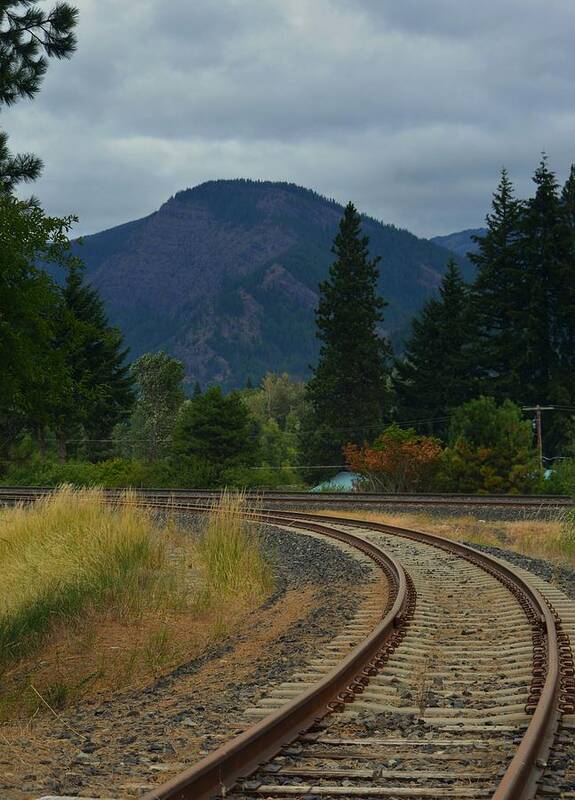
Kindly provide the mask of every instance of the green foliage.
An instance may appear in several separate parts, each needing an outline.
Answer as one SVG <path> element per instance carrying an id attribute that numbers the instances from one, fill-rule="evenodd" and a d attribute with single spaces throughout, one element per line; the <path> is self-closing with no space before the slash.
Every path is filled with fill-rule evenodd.
<path id="1" fill-rule="evenodd" d="M 58 2 L 51 10 L 46 12 L 31 0 L 0 0 L 0 105 L 11 105 L 21 98 L 31 98 L 37 93 L 47 69 L 49 57 L 69 58 L 76 48 L 75 27 L 78 15 L 77 10 L 65 2 Z M 42 164 L 40 159 L 30 154 L 11 155 L 8 150 L 6 134 L 0 130 L 0 192 L 12 192 L 19 182 L 35 180 L 41 172 Z"/>
<path id="2" fill-rule="evenodd" d="M 63 459 L 68 451 L 78 454 L 78 448 L 73 442 L 81 442 L 82 436 L 86 441 L 86 455 L 95 459 L 110 452 L 109 438 L 114 427 L 127 413 L 133 402 L 132 381 L 125 363 L 127 352 L 122 346 L 122 335 L 118 330 L 109 326 L 101 300 L 94 289 L 84 284 L 79 269 L 74 265 L 68 273 L 63 293 L 64 302 L 60 318 L 56 324 L 56 346 L 64 358 L 69 379 L 67 392 L 58 402 L 51 415 L 60 440 L 60 454 Z M 71 446 L 66 443 L 71 440 Z"/>
<path id="3" fill-rule="evenodd" d="M 247 411 L 238 393 L 232 393 L 225 397 L 218 386 L 207 390 L 204 394 L 185 402 L 178 412 L 172 436 L 172 457 L 175 464 L 186 476 L 190 475 L 197 481 L 197 475 L 203 473 L 210 482 L 221 483 L 226 469 L 252 465 L 255 460 L 257 445 L 255 431 Z"/>
<path id="4" fill-rule="evenodd" d="M 259 451 L 262 464 L 268 467 L 281 468 L 290 468 L 297 464 L 298 456 L 297 439 L 306 407 L 305 384 L 300 381 L 294 381 L 286 373 L 278 374 L 268 373 L 263 379 L 259 388 L 246 390 L 241 393 L 242 399 L 257 427 L 259 435 Z M 284 479 L 279 483 L 286 483 Z"/>
<path id="5" fill-rule="evenodd" d="M 508 400 L 498 406 L 494 398 L 480 397 L 463 405 L 454 412 L 449 433 L 449 445 L 443 456 L 443 476 L 444 488 L 454 492 L 502 493 L 518 494 L 530 491 L 536 484 L 538 475 L 536 455 L 532 444 L 533 438 L 531 424 L 522 418 L 520 408 Z"/>
<path id="6" fill-rule="evenodd" d="M 179 486 L 179 477 L 167 462 L 147 463 L 133 459 L 116 458 L 95 463 L 69 460 L 63 463 L 52 457 L 36 457 L 24 463 L 12 464 L 2 478 L 1 484 L 12 486 L 58 486 L 62 484 L 70 484 L 74 486 L 100 486 L 106 488 L 131 487 L 151 487 L 166 488 Z"/>
<path id="7" fill-rule="evenodd" d="M 512 184 L 505 169 L 503 168 L 499 184 L 492 200 L 492 211 L 487 216 L 487 231 L 484 236 L 474 237 L 478 247 L 478 252 L 469 256 L 478 269 L 476 281 L 472 289 L 472 306 L 474 326 L 473 358 L 476 370 L 486 393 L 500 401 L 508 397 L 519 400 L 522 388 L 519 368 L 522 358 L 522 318 L 525 310 L 522 305 L 525 289 L 525 283 L 521 259 L 521 231 L 523 204 L 514 197 Z"/>
<path id="8" fill-rule="evenodd" d="M 439 298 L 430 300 L 412 324 L 412 334 L 407 343 L 403 359 L 396 363 L 395 385 L 399 409 L 399 418 L 410 421 L 421 420 L 420 429 L 444 436 L 447 429 L 447 418 L 451 410 L 475 395 L 474 367 L 470 354 L 471 327 L 468 291 L 454 259 L 448 262 L 446 273 L 440 286 Z"/>
<path id="9" fill-rule="evenodd" d="M 182 362 L 162 352 L 144 354 L 132 364 L 132 375 L 137 383 L 139 394 L 131 418 L 127 424 L 116 429 L 115 435 L 121 452 L 152 462 L 166 457 L 169 453 L 173 428 L 177 413 L 184 400 L 183 382 L 184 370 Z"/>
<path id="10" fill-rule="evenodd" d="M 575 459 L 571 457 L 559 459 L 554 461 L 550 470 L 545 477 L 541 477 L 536 489 L 537 493 L 546 494 L 563 494 L 575 498 Z"/>
<path id="11" fill-rule="evenodd" d="M 329 442 L 324 436 L 305 433 L 301 441 L 305 460 L 310 464 L 334 464 L 341 460 L 341 447 L 348 442 L 361 443 L 388 414 L 388 384 L 390 345 L 380 334 L 378 328 L 383 319 L 384 300 L 377 295 L 378 259 L 369 260 L 368 237 L 361 236 L 361 219 L 353 204 L 349 203 L 341 220 L 332 251 L 336 257 L 327 280 L 320 284 L 320 298 L 316 315 L 317 335 L 321 342 L 319 362 L 308 385 L 308 397 L 312 406 L 313 430 L 321 425 L 330 431 Z"/>
<path id="12" fill-rule="evenodd" d="M 56 341 L 56 321 L 62 313 L 63 301 L 60 292 L 47 274 L 35 266 L 40 261 L 68 268 L 75 262 L 69 251 L 68 232 L 75 217 L 58 218 L 46 216 L 40 208 L 18 200 L 6 194 L 0 194 L 0 363 L 2 367 L 0 377 L 0 418 L 14 422 L 14 418 L 34 419 L 43 424 L 47 421 L 47 410 L 50 405 L 60 402 L 69 387 L 66 363 Z"/>

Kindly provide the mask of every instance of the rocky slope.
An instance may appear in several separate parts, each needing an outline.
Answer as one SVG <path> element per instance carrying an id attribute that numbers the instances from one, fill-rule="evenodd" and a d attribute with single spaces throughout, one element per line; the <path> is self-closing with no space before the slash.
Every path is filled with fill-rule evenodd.
<path id="1" fill-rule="evenodd" d="M 150 350 L 163 349 L 184 360 L 189 381 L 198 380 L 204 385 L 218 381 L 227 387 L 242 386 L 249 376 L 255 382 L 268 370 L 287 371 L 296 376 L 306 376 L 317 354 L 313 317 L 319 282 L 325 278 L 332 260 L 331 245 L 343 207 L 311 191 L 291 184 L 240 180 L 212 181 L 176 194 L 152 215 L 85 238 L 78 251 L 86 263 L 88 279 L 99 289 L 112 322 L 122 328 L 133 357 Z M 436 244 L 367 217 L 363 223 L 373 255 L 382 255 L 380 289 L 388 303 L 384 330 L 398 345 L 412 316 L 437 287 L 450 252 Z M 461 257 L 462 268 L 469 275 L 470 265 Z"/>

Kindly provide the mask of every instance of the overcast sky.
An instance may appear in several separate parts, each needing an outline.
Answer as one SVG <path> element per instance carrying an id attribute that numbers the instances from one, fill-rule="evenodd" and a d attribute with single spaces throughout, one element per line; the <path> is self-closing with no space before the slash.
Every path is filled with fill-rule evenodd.
<path id="1" fill-rule="evenodd" d="M 351 198 L 362 211 L 426 237 L 482 224 L 502 164 L 508 167 L 521 195 L 531 193 L 530 177 L 544 149 L 562 180 L 575 156 L 575 0 L 225 0 L 75 0 L 80 12 L 78 51 L 71 61 L 51 62 L 42 90 L 34 99 L 2 111 L 0 125 L 9 132 L 12 151 L 33 151 L 45 160 L 44 176 L 32 188 L 50 214 L 78 213 L 81 233 L 93 232 L 151 213 L 174 192 L 210 179 L 240 177 L 292 181 L 344 202 Z"/>

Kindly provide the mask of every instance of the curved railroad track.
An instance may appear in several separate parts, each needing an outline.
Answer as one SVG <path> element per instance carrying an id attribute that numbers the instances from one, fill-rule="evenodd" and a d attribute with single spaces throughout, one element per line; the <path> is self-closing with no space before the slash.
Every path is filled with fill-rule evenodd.
<path id="1" fill-rule="evenodd" d="M 362 550 L 386 573 L 391 588 L 388 604 L 374 629 L 345 631 L 319 653 L 317 659 L 245 713 L 247 729 L 185 772 L 150 792 L 144 800 L 206 800 L 218 797 L 234 800 L 257 798 L 316 800 L 327 798 L 410 797 L 417 798 L 459 797 L 528 798 L 561 794 L 565 786 L 575 788 L 575 780 L 545 768 L 551 763 L 570 769 L 564 756 L 565 732 L 575 725 L 575 678 L 569 636 L 575 635 L 575 604 L 550 585 L 502 561 L 436 535 L 365 521 L 291 511 L 261 510 L 253 515 L 257 520 L 325 535 Z M 170 508 L 181 513 L 204 512 L 209 505 L 195 496 L 169 498 Z M 139 502 L 157 508 L 165 508 L 168 498 L 149 492 Z"/>

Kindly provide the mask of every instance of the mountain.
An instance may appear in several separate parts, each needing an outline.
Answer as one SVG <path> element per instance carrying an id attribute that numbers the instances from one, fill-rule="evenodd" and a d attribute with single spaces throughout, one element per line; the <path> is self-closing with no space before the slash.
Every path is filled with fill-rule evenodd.
<path id="1" fill-rule="evenodd" d="M 467 229 L 450 234 L 432 237 L 430 241 L 451 251 L 457 255 L 465 258 L 469 252 L 475 253 L 477 250 L 477 244 L 473 241 L 472 236 L 484 236 L 486 232 L 486 228 L 478 228 L 474 229 Z"/>
<path id="2" fill-rule="evenodd" d="M 177 193 L 151 215 L 84 238 L 75 248 L 86 264 L 88 280 L 99 290 L 111 321 L 122 329 L 133 358 L 147 351 L 163 349 L 184 361 L 188 381 L 206 384 L 218 382 L 228 388 L 242 386 L 249 376 L 255 383 L 267 370 L 284 371 L 305 378 L 318 352 L 314 329 L 314 316 L 319 282 L 325 278 L 332 260 L 331 245 L 344 207 L 313 192 L 293 184 L 242 180 L 211 181 Z M 382 255 L 380 290 L 389 304 L 385 313 L 385 332 L 398 344 L 412 316 L 437 288 L 451 253 L 437 244 L 364 216 L 364 232 L 369 236 L 372 255 Z M 472 268 L 463 257 L 458 260 L 467 276 Z"/>

